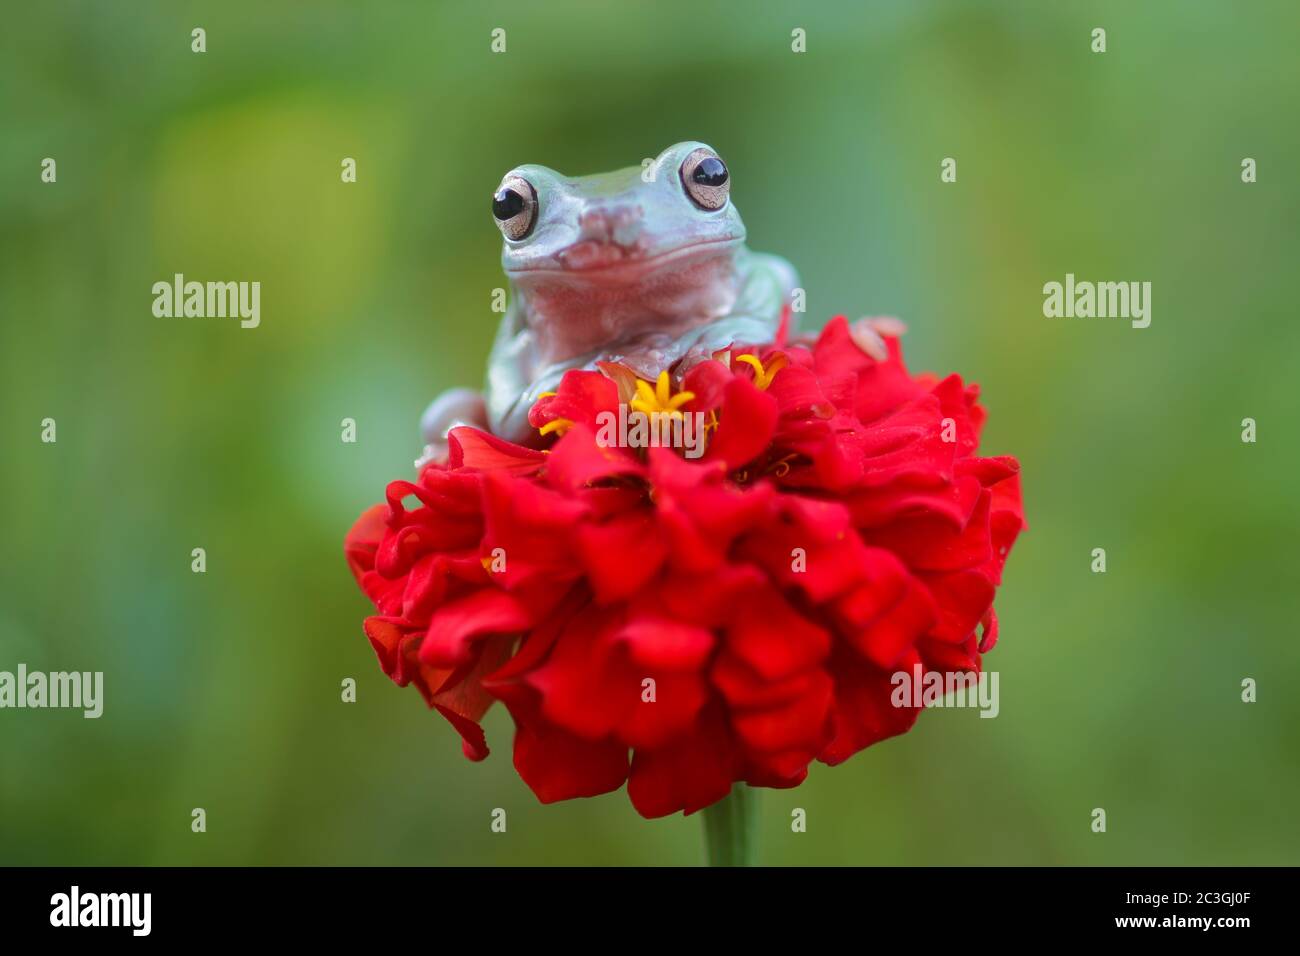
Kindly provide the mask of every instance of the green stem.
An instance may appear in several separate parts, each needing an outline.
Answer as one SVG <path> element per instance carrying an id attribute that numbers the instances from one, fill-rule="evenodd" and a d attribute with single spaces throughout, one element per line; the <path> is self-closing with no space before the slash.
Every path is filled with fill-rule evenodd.
<path id="1" fill-rule="evenodd" d="M 737 783 L 727 797 L 703 810 L 707 857 L 709 866 L 753 866 L 756 857 L 757 843 L 757 815 L 758 793 L 742 783 Z"/>

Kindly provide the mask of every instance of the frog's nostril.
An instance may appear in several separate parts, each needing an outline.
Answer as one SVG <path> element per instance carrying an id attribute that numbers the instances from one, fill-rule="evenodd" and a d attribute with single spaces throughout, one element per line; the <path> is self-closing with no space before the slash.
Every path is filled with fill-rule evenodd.
<path id="1" fill-rule="evenodd" d="M 640 204 L 621 204 L 610 206 L 602 206 L 587 210 L 580 217 L 581 234 L 584 240 L 628 246 L 632 245 L 640 235 L 644 212 Z"/>

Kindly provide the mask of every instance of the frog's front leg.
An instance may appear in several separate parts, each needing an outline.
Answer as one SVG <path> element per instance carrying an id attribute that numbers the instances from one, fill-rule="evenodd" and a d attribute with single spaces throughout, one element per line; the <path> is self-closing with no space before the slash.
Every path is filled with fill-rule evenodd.
<path id="1" fill-rule="evenodd" d="M 737 263 L 744 277 L 731 313 L 692 332 L 686 346 L 681 352 L 685 357 L 682 370 L 733 344 L 758 345 L 773 342 L 779 329 L 782 315 L 791 302 L 793 291 L 798 286 L 798 277 L 793 267 L 780 256 L 748 252 Z M 795 317 L 792 313 L 788 332 L 793 334 Z"/>
<path id="2" fill-rule="evenodd" d="M 425 445 L 422 457 L 415 462 L 417 469 L 431 461 L 445 459 L 448 451 L 447 435 L 451 428 L 466 425 L 485 430 L 488 426 L 484 397 L 480 392 L 467 388 L 455 388 L 444 392 L 430 404 L 421 417 L 420 426 Z"/>
<path id="3" fill-rule="evenodd" d="M 785 259 L 776 255 L 746 251 L 743 257 L 738 259 L 738 266 L 744 277 L 739 289 L 739 294 L 731 312 L 736 315 L 758 317 L 770 323 L 774 334 L 784 309 L 791 304 L 794 290 L 799 286 L 799 278 L 793 266 Z"/>
<path id="4" fill-rule="evenodd" d="M 495 435 L 517 442 L 526 435 L 527 412 L 531 405 L 524 394 L 532 383 L 535 345 L 534 336 L 528 327 L 518 303 L 518 293 L 512 293 L 511 302 L 498 328 L 488 363 L 486 379 L 486 414 L 489 430 Z"/>
<path id="5" fill-rule="evenodd" d="M 587 367 L 597 355 L 581 356 L 543 368 L 538 366 L 536 340 L 514 299 L 502 320 L 488 363 L 486 393 L 486 428 L 493 434 L 509 441 L 531 447 L 539 444 L 540 435 L 528 422 L 529 411 L 543 393 L 555 391 L 565 372 L 572 368 Z"/>

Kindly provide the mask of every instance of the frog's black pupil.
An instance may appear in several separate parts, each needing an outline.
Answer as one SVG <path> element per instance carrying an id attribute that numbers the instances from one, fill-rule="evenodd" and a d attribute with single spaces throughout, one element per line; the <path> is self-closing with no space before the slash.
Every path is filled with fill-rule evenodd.
<path id="1" fill-rule="evenodd" d="M 699 185 L 714 187 L 719 187 L 726 184 L 728 177 L 728 172 L 722 161 L 715 157 L 707 157 L 696 166 L 692 174 L 692 180 Z"/>
<path id="2" fill-rule="evenodd" d="M 492 211 L 495 218 L 499 221 L 507 221 L 521 212 L 524 207 L 524 199 L 519 193 L 512 189 L 501 189 L 493 197 Z"/>

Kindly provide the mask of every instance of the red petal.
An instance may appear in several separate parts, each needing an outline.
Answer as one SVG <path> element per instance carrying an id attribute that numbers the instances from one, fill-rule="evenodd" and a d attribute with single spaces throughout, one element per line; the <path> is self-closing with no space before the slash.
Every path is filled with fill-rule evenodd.
<path id="1" fill-rule="evenodd" d="M 599 603 L 608 603 L 629 598 L 638 593 L 658 572 L 668 552 L 667 544 L 651 512 L 647 509 L 620 515 L 601 524 L 582 523 L 577 529 L 579 555 L 583 562 L 586 574 Z"/>
<path id="2" fill-rule="evenodd" d="M 618 386 L 602 372 L 590 370 L 571 369 L 564 374 L 554 396 L 539 399 L 529 411 L 529 424 L 538 428 L 555 419 L 566 419 L 595 431 L 597 427 L 597 416 L 602 412 L 617 412 L 619 401 Z"/>
<path id="3" fill-rule="evenodd" d="M 584 425 L 574 425 L 553 447 L 546 466 L 547 481 L 552 487 L 572 492 L 585 487 L 592 483 L 612 476 L 644 474 L 644 467 L 629 450 L 616 447 L 605 447 L 597 443 L 596 435 Z"/>
<path id="4" fill-rule="evenodd" d="M 909 705 L 894 707 L 891 698 L 895 687 L 891 682 L 892 673 L 908 672 L 921 661 L 915 652 L 910 652 L 891 670 L 878 669 L 852 654 L 845 654 L 837 658 L 832 668 L 835 680 L 835 703 L 832 721 L 834 732 L 832 739 L 817 758 L 828 765 L 836 765 L 868 746 L 911 729 L 921 710 Z"/>
<path id="5" fill-rule="evenodd" d="M 918 515 L 943 519 L 959 530 L 966 525 L 978 501 L 982 486 L 976 476 L 958 476 L 954 482 L 935 487 L 920 487 L 901 481 L 879 488 L 861 490 L 850 496 L 848 500 L 854 523 L 863 528 L 879 527 L 900 518 Z M 959 461 L 957 471 L 961 470 Z"/>
<path id="6" fill-rule="evenodd" d="M 924 571 L 951 571 L 979 566 L 993 557 L 989 521 L 989 505 L 991 496 L 987 490 L 980 490 L 974 510 L 964 527 L 956 530 L 942 515 L 926 513 L 901 518 L 883 527 L 871 530 L 864 535 L 871 544 L 886 547 L 898 554 L 912 567 Z"/>
<path id="7" fill-rule="evenodd" d="M 504 587 L 514 589 L 544 579 L 567 583 L 579 575 L 581 570 L 572 559 L 568 536 L 586 514 L 586 506 L 583 500 L 548 488 L 533 481 L 523 480 L 501 473 L 487 475 L 484 484 L 485 530 L 482 543 L 484 556 L 491 555 L 499 548 L 505 560 L 505 569 L 494 573 L 494 579 Z"/>
<path id="8" fill-rule="evenodd" d="M 969 570 L 943 574 L 925 575 L 925 582 L 938 607 L 938 619 L 931 633 L 936 639 L 950 643 L 957 643 L 966 640 L 991 606 L 996 590 L 986 575 L 979 571 Z"/>
<path id="9" fill-rule="evenodd" d="M 777 405 L 775 399 L 743 378 L 735 378 L 725 386 L 719 424 L 710 440 L 702 460 L 709 462 L 724 462 L 730 471 L 740 467 L 751 461 L 764 451 L 770 443 L 777 420 Z"/>
<path id="10" fill-rule="evenodd" d="M 503 471 L 516 474 L 527 474 L 537 471 L 545 462 L 546 457 L 542 452 L 524 447 L 469 426 L 460 426 L 451 429 L 448 434 L 449 455 L 448 468 L 466 468 L 484 471 Z"/>
<path id="11" fill-rule="evenodd" d="M 379 542 L 386 530 L 387 507 L 381 503 L 366 510 L 356 521 L 345 537 L 344 548 L 346 560 L 357 582 L 361 584 L 363 573 L 373 569 Z"/>
<path id="12" fill-rule="evenodd" d="M 493 588 L 485 588 L 441 606 L 432 616 L 426 636 L 420 648 L 420 661 L 437 666 L 456 666 L 472 659 L 474 639 L 487 635 L 516 635 L 530 627 L 536 618 L 536 613 L 520 596 Z"/>
<path id="13" fill-rule="evenodd" d="M 657 614 L 644 605 L 614 637 L 626 644 L 633 660 L 647 667 L 664 668 L 671 670 L 686 670 L 702 666 L 712 652 L 715 641 L 713 632 L 709 629 Z M 648 597 L 642 605 L 651 603 Z"/>
<path id="14" fill-rule="evenodd" d="M 683 378 L 682 390 L 690 392 L 696 397 L 685 406 L 685 410 L 707 412 L 721 406 L 727 386 L 735 379 L 734 373 L 721 362 L 713 360 L 705 360 L 691 367 Z"/>
<path id="15" fill-rule="evenodd" d="M 727 726 L 719 711 L 715 710 L 701 716 L 692 733 L 681 736 L 670 745 L 655 749 L 639 748 L 634 752 L 628 783 L 628 794 L 638 813 L 647 818 L 655 818 L 678 812 L 693 813 L 727 796 L 735 778 L 737 762 Z"/>
<path id="16" fill-rule="evenodd" d="M 814 624 L 795 609 L 773 589 L 768 588 L 757 592 L 736 610 L 732 623 L 727 627 L 727 649 L 768 680 L 778 680 L 817 665 L 830 651 L 830 636 L 824 629 Z"/>
<path id="17" fill-rule="evenodd" d="M 628 747 L 613 740 L 588 741 L 571 734 L 545 721 L 522 712 L 516 706 L 511 708 L 517 727 L 514 748 L 514 765 L 520 776 L 542 803 L 547 804 L 562 800 L 595 796 L 618 789 L 628 777 Z"/>

